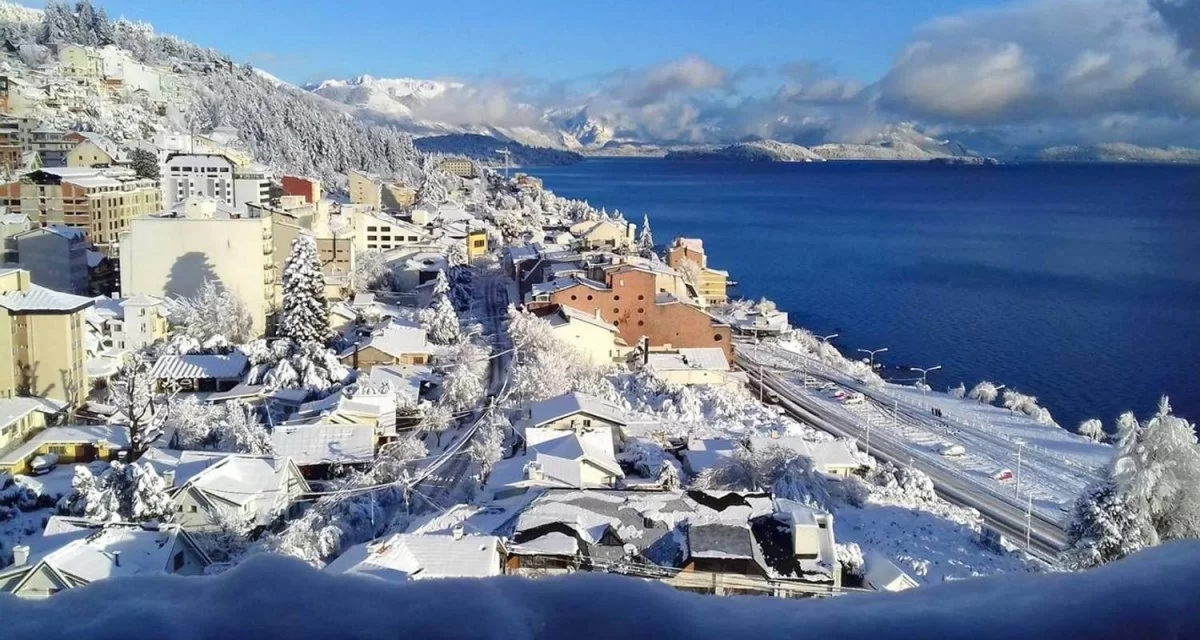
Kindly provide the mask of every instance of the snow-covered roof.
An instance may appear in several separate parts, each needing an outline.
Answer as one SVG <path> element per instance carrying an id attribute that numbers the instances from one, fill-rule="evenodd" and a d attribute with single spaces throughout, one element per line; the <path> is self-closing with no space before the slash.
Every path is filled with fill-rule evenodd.
<path id="1" fill-rule="evenodd" d="M 165 574 L 173 573 L 172 556 L 178 538 L 186 534 L 176 525 L 146 523 L 148 524 L 110 524 L 83 539 L 77 539 L 46 555 L 42 561 L 57 572 L 86 583 L 114 577 Z M 196 549 L 197 555 L 204 558 L 203 554 Z"/>
<path id="2" fill-rule="evenodd" d="M 339 463 L 345 464 L 366 463 L 374 459 L 374 447 L 375 433 L 372 426 L 335 424 L 310 424 L 306 425 L 279 425 L 272 430 L 271 437 L 277 456 L 290 458 L 299 466 Z"/>
<path id="3" fill-rule="evenodd" d="M 581 322 L 599 327 L 614 333 L 617 333 L 617 326 L 605 321 L 597 315 L 592 315 L 566 305 L 555 305 L 548 308 L 544 314 L 539 309 L 533 312 L 545 320 L 553 327 L 569 326 L 571 322 Z"/>
<path id="4" fill-rule="evenodd" d="M 416 324 L 394 319 L 380 329 L 373 332 L 365 342 L 359 345 L 359 349 L 374 348 L 392 357 L 399 357 L 410 354 L 422 354 L 430 352 L 425 330 Z M 343 352 L 343 356 L 350 354 L 356 349 L 352 346 Z"/>
<path id="5" fill-rule="evenodd" d="M 10 292 L 0 296 L 0 306 L 10 311 L 19 313 L 30 312 L 69 312 L 78 310 L 91 306 L 94 301 L 90 298 L 53 290 L 37 285 L 31 284 L 28 290 Z"/>
<path id="6" fill-rule="evenodd" d="M 481 578 L 501 575 L 500 540 L 493 536 L 474 536 L 396 534 L 383 539 L 356 545 L 326 566 L 325 571 L 338 574 L 349 573 L 393 581 L 451 578 Z"/>
<path id="7" fill-rule="evenodd" d="M 43 446 L 49 444 L 84 444 L 101 445 L 115 449 L 127 449 L 130 445 L 128 428 L 124 426 L 104 425 L 73 425 L 65 426 L 48 427 L 38 432 L 29 440 L 20 446 L 0 456 L 0 466 L 12 466 L 32 455 Z"/>
<path id="8" fill-rule="evenodd" d="M 6 213 L 8 212 L 0 214 L 0 224 L 5 225 L 16 225 L 28 223 L 30 219 L 28 215 L 24 213 Z"/>
<path id="9" fill-rule="evenodd" d="M 865 568 L 864 580 L 867 585 L 878 591 L 901 591 L 918 587 L 919 583 L 881 553 L 872 550 L 864 553 Z"/>
<path id="10" fill-rule="evenodd" d="M 230 503 L 240 506 L 252 504 L 258 524 L 268 524 L 274 517 L 276 505 L 287 499 L 286 485 L 289 462 L 286 458 L 205 452 L 183 451 L 176 469 L 175 485 L 182 488 L 191 487 Z"/>
<path id="11" fill-rule="evenodd" d="M 626 425 L 627 419 L 624 411 L 600 398 L 577 392 L 572 392 L 531 404 L 527 407 L 530 426 L 535 427 L 579 413 L 585 413 L 618 425 Z"/>
<path id="12" fill-rule="evenodd" d="M 374 365 L 368 374 L 368 379 L 373 385 L 390 384 L 393 391 L 410 405 L 415 406 L 419 399 L 422 384 L 432 379 L 433 373 L 430 367 L 422 365 Z"/>
<path id="13" fill-rule="evenodd" d="M 540 466 L 542 474 L 547 480 L 555 481 L 574 488 L 583 488 L 582 464 L 590 464 L 616 477 L 625 477 L 623 472 L 615 457 L 612 428 L 600 427 L 581 433 L 566 430 L 539 428 L 532 428 L 525 431 L 526 444 L 531 453 L 530 457 Z"/>
<path id="14" fill-rule="evenodd" d="M 86 141 L 90 142 L 112 158 L 114 162 L 124 162 L 128 160 L 127 155 L 116 142 L 109 138 L 93 132 L 76 132 L 76 135 L 83 137 Z"/>
<path id="15" fill-rule="evenodd" d="M 199 354 L 177 355 L 165 355 L 158 358 L 150 372 L 151 376 L 156 379 L 239 379 L 248 366 L 248 360 L 245 354 L 236 351 L 226 355 L 205 355 Z"/>
<path id="16" fill-rule="evenodd" d="M 739 445 L 731 439 L 692 439 L 688 441 L 687 448 L 683 451 L 684 461 L 688 469 L 692 474 L 696 474 L 715 465 L 723 458 L 731 457 Z"/>
<path id="17" fill-rule="evenodd" d="M 64 404 L 57 401 L 39 397 L 33 396 L 29 397 L 16 397 L 0 399 L 0 427 L 4 427 L 35 411 L 51 414 L 60 412 L 66 408 Z"/>
<path id="18" fill-rule="evenodd" d="M 853 468 L 860 466 L 862 462 L 857 458 L 852 442 L 848 440 L 833 440 L 817 442 L 809 441 L 799 437 L 791 436 L 778 436 L 752 437 L 749 442 L 752 449 L 759 450 L 772 446 L 780 446 L 810 458 L 817 469 L 826 472 L 836 469 Z"/>
<path id="19" fill-rule="evenodd" d="M 102 252 L 89 249 L 86 252 L 86 260 L 88 268 L 95 268 L 101 264 L 107 257 Z"/>
<path id="20" fill-rule="evenodd" d="M 697 369 L 713 371 L 729 371 L 730 367 L 722 349 L 713 347 L 703 348 L 680 348 L 675 352 L 652 352 L 648 354 L 647 361 L 648 365 L 660 371 Z"/>

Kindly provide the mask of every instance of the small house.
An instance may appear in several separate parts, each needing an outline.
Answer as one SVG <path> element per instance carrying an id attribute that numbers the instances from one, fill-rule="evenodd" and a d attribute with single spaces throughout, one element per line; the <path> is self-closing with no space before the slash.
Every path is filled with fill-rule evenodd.
<path id="1" fill-rule="evenodd" d="M 396 534 L 385 538 L 353 546 L 324 568 L 327 573 L 367 576 L 377 579 L 399 582 L 451 578 L 483 578 L 501 575 L 504 564 L 504 548 L 499 538 L 492 536 L 465 535 L 460 527 L 449 535 Z"/>
<path id="2" fill-rule="evenodd" d="M 150 375 L 160 390 L 175 384 L 182 391 L 227 391 L 237 386 L 242 380 L 248 368 L 248 359 L 242 352 L 235 352 L 223 355 L 204 355 L 200 354 L 178 355 L 166 355 L 159 357 L 150 371 Z"/>

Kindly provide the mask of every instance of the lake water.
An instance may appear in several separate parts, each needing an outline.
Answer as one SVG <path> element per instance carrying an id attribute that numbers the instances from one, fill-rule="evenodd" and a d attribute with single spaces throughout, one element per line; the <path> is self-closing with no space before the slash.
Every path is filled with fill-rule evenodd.
<path id="1" fill-rule="evenodd" d="M 1101 417 L 1108 426 L 1124 409 L 1148 415 L 1162 392 L 1170 395 L 1177 414 L 1200 420 L 1200 167 L 1113 165 L 1017 165 L 989 168 L 877 163 L 773 164 L 614 159 L 530 170 L 558 194 L 620 211 L 639 225 L 647 212 L 658 244 L 667 244 L 678 235 L 702 237 L 712 266 L 730 271 L 739 297 L 769 297 L 790 313 L 793 323 L 824 334 L 839 332 L 842 351 L 887 346 L 882 362 L 925 367 L 943 365 L 929 380 L 937 388 L 989 379 L 1037 396 L 1060 423 L 1073 428 L 1082 418 Z"/>

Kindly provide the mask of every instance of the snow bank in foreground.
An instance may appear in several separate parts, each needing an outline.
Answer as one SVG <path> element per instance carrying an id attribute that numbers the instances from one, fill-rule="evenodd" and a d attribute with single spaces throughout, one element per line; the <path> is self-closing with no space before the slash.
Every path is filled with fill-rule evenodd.
<path id="1" fill-rule="evenodd" d="M 137 577 L 110 580 L 34 602 L 0 596 L 0 618 L 12 638 L 242 638 L 513 638 L 763 638 L 789 636 L 824 638 L 938 637 L 943 638 L 1177 638 L 1200 637 L 1200 608 L 1195 607 L 1195 584 L 1200 578 L 1200 542 L 1179 542 L 1156 548 L 1089 573 L 985 578 L 918 589 L 902 593 L 847 596 L 831 600 L 789 601 L 764 598 L 717 598 L 674 591 L 666 586 L 616 576 L 588 575 L 532 580 L 510 577 L 482 580 L 445 580 L 395 584 L 368 577 L 321 574 L 299 561 L 259 555 L 221 576 L 197 578 Z"/>

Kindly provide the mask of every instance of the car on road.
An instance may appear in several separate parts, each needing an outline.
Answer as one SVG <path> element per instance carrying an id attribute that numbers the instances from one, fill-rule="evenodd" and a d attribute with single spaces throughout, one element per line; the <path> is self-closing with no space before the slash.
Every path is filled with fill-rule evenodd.
<path id="1" fill-rule="evenodd" d="M 57 467 L 59 458 L 57 454 L 50 453 L 37 456 L 30 463 L 31 475 L 39 475 L 51 472 Z"/>
<path id="2" fill-rule="evenodd" d="M 852 392 L 844 397 L 842 400 L 843 403 L 848 405 L 851 404 L 862 404 L 865 402 L 865 398 L 864 394 L 857 392 Z"/>
<path id="3" fill-rule="evenodd" d="M 1013 472 L 1008 469 L 1002 469 L 993 474 L 993 477 L 995 480 L 1002 481 L 1012 480 L 1014 476 Z"/>
<path id="4" fill-rule="evenodd" d="M 941 456 L 954 457 L 965 455 L 965 447 L 959 444 L 947 443 L 942 443 L 937 450 Z"/>
<path id="5" fill-rule="evenodd" d="M 832 396 L 836 399 L 841 400 L 846 397 L 846 393 L 843 389 L 838 389 L 832 392 Z"/>

